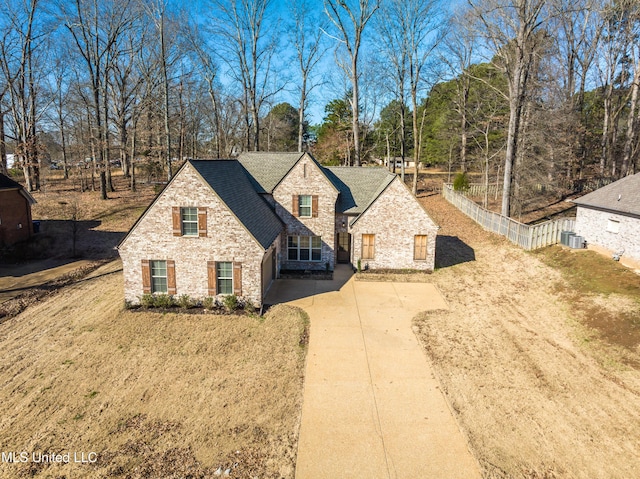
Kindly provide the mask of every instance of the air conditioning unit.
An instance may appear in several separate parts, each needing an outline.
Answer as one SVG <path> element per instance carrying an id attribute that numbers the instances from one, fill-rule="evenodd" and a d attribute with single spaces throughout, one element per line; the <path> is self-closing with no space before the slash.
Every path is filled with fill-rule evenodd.
<path id="1" fill-rule="evenodd" d="M 584 247 L 584 239 L 582 236 L 574 235 L 569 238 L 569 246 L 574 249 L 580 249 Z"/>
<path id="2" fill-rule="evenodd" d="M 571 237 L 576 235 L 574 234 L 576 233 L 569 231 L 562 231 L 561 234 L 561 244 L 567 246 L 569 246 L 569 242 Z"/>

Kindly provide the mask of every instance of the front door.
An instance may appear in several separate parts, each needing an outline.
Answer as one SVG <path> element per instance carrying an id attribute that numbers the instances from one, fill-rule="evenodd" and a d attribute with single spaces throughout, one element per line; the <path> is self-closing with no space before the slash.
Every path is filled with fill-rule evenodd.
<path id="1" fill-rule="evenodd" d="M 350 263 L 350 252 L 351 234 L 344 232 L 346 233 L 338 233 L 338 242 L 337 263 Z"/>

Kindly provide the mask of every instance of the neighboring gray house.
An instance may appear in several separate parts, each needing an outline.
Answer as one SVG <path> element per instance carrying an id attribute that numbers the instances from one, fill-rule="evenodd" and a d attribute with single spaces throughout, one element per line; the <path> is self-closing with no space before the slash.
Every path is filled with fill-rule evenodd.
<path id="1" fill-rule="evenodd" d="M 237 160 L 188 160 L 135 224 L 118 248 L 123 262 L 126 299 L 136 304 L 144 293 L 189 294 L 193 299 L 234 293 L 260 305 L 269 287 L 281 270 L 332 270 L 336 263 L 357 264 L 373 269 L 411 269 L 431 271 L 434 267 L 437 227 L 400 179 L 382 168 L 323 167 L 308 153 L 245 153 Z"/>
<path id="2" fill-rule="evenodd" d="M 596 245 L 611 252 L 624 251 L 623 257 L 628 257 L 640 262 L 640 172 L 632 176 L 628 176 L 572 201 L 577 204 L 576 234 L 584 237 L 589 245 Z"/>

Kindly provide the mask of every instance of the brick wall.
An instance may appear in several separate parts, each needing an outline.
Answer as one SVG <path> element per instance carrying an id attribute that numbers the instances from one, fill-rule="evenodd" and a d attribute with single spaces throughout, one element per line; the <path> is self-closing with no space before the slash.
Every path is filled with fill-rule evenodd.
<path id="1" fill-rule="evenodd" d="M 125 291 L 125 298 L 135 304 L 143 293 L 142 283 L 141 260 L 175 260 L 176 295 L 187 294 L 196 300 L 208 296 L 208 280 L 207 261 L 230 261 L 242 263 L 242 296 L 248 298 L 256 305 L 261 304 L 261 264 L 265 251 L 253 238 L 195 171 L 192 166 L 187 165 L 164 191 L 136 226 L 119 250 L 123 263 Z M 207 207 L 207 237 L 193 237 L 173 236 L 172 207 Z"/>
<path id="2" fill-rule="evenodd" d="M 640 218 L 636 218 L 629 216 L 605 212 L 589 208 L 577 207 L 576 225 L 575 223 L 576 234 L 584 237 L 588 244 L 595 244 L 612 251 L 618 251 L 625 248 L 624 255 L 640 261 Z M 618 221 L 619 232 L 615 233 L 608 231 L 608 224 L 610 219 Z"/>
<path id="3" fill-rule="evenodd" d="M 334 266 L 335 230 L 335 206 L 338 193 L 334 187 L 315 163 L 308 155 L 304 155 L 301 159 L 275 189 L 273 195 L 276 202 L 276 214 L 286 223 L 286 232 L 283 236 L 281 245 L 282 253 L 282 261 L 281 265 L 283 269 L 307 269 L 324 270 L 327 262 L 332 270 Z M 287 250 L 287 235 L 322 236 L 322 260 L 318 262 L 308 262 L 288 261 Z M 293 216 L 292 211 L 293 204 L 292 199 L 294 195 L 318 195 L 318 217 L 302 218 Z"/>
<path id="4" fill-rule="evenodd" d="M 28 200 L 21 194 L 19 190 L 0 190 L 0 245 L 11 245 L 18 242 L 26 240 L 31 236 L 33 230 L 30 206 Z"/>
<path id="5" fill-rule="evenodd" d="M 414 269 L 432 271 L 435 263 L 435 247 L 437 227 L 425 211 L 415 200 L 408 189 L 396 178 L 383 193 L 358 220 L 350 232 L 353 236 L 352 263 L 356 265 L 358 259 L 362 257 L 362 234 L 375 234 L 375 252 L 373 260 L 362 260 L 362 267 L 367 266 L 372 269 Z M 419 261 L 414 261 L 414 235 L 427 235 L 427 260 Z"/>

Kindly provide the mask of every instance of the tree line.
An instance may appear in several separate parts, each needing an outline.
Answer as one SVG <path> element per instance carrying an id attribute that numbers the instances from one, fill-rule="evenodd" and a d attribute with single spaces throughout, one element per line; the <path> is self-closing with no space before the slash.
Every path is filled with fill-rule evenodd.
<path id="1" fill-rule="evenodd" d="M 444 164 L 454 171 L 480 173 L 485 183 L 494 182 L 502 187 L 502 214 L 517 215 L 532 185 L 546 184 L 568 189 L 588 176 L 619 178 L 637 170 L 640 72 L 640 5 L 635 0 L 472 0 L 452 6 L 443 0 L 207 0 L 189 5 L 167 0 L 4 0 L 0 23 L 0 169 L 7 171 L 7 152 L 16 155 L 29 191 L 40 188 L 40 168 L 53 156 L 66 177 L 80 177 L 82 189 L 100 189 L 103 199 L 112 191 L 111 170 L 120 167 L 134 190 L 137 174 L 169 179 L 182 159 L 232 157 L 243 151 L 312 151 L 319 160 L 356 166 L 381 158 L 411 159 L 416 164 Z M 326 105 L 321 124 L 309 124 L 310 104 Z M 413 188 L 416 193 L 418 175 L 413 175 Z"/>

